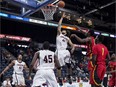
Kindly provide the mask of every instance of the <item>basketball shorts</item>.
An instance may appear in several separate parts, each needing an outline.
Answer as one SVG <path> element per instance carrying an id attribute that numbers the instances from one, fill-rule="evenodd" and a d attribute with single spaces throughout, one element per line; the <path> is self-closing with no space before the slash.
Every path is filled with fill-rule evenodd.
<path id="1" fill-rule="evenodd" d="M 12 85 L 20 85 L 25 86 L 25 80 L 23 74 L 15 74 L 15 72 L 12 76 L 13 78 Z"/>
<path id="2" fill-rule="evenodd" d="M 64 67 L 65 63 L 70 63 L 70 58 L 71 56 L 69 51 L 67 50 L 57 50 L 55 53 L 58 57 L 59 62 L 62 67 L 63 65 Z"/>
<path id="3" fill-rule="evenodd" d="M 32 87 L 41 86 L 43 86 L 41 85 L 46 83 L 48 87 L 59 87 L 57 85 L 57 81 L 53 70 L 51 69 L 48 69 L 44 70 L 38 70 L 35 75 L 33 81 Z"/>
<path id="4" fill-rule="evenodd" d="M 89 60 L 88 63 L 88 71 L 91 71 L 93 68 L 93 64 L 91 60 Z"/>
<path id="5" fill-rule="evenodd" d="M 93 69 L 93 65 L 92 60 L 89 60 L 88 63 L 88 71 L 91 71 Z M 89 59 L 92 59 L 92 53 L 88 55 Z"/>
<path id="6" fill-rule="evenodd" d="M 100 86 L 105 74 L 106 70 L 106 66 L 101 64 L 96 66 L 91 70 L 90 77 L 90 84 L 96 84 L 94 85 Z"/>

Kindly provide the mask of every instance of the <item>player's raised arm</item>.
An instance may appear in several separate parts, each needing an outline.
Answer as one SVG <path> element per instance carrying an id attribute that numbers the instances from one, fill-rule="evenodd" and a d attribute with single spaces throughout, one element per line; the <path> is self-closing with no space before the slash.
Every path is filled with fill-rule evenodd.
<path id="1" fill-rule="evenodd" d="M 34 64 L 39 56 L 39 51 L 37 51 L 34 55 L 34 56 L 29 68 L 29 75 L 30 77 Z"/>
<path id="2" fill-rule="evenodd" d="M 78 31 L 86 36 L 88 34 L 81 29 L 81 28 L 76 25 L 75 26 L 78 30 Z"/>
<path id="3" fill-rule="evenodd" d="M 92 41 L 91 40 L 91 39 L 87 37 L 88 38 L 82 39 L 75 34 L 73 34 L 72 33 L 71 38 L 73 37 L 76 38 L 77 41 L 81 43 L 84 43 Z"/>
<path id="4" fill-rule="evenodd" d="M 13 60 L 2 72 L 0 75 L 1 78 L 1 74 L 2 75 L 10 68 L 15 64 L 15 60 Z"/>
<path id="5" fill-rule="evenodd" d="M 59 20 L 57 32 L 57 35 L 60 35 L 61 33 L 61 27 L 63 26 L 61 26 L 63 19 L 65 16 L 65 12 L 63 12 L 63 14 L 60 20 Z"/>

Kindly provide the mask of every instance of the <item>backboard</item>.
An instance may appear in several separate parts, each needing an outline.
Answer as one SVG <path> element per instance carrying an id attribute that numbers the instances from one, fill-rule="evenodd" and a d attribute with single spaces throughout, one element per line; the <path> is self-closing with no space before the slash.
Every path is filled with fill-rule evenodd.
<path id="1" fill-rule="evenodd" d="M 10 3 L 20 7 L 23 8 L 22 11 L 22 13 L 23 11 L 22 16 L 26 16 L 31 14 L 35 12 L 41 8 L 42 7 L 46 5 L 55 1 L 57 0 L 6 0 L 4 1 L 10 2 Z M 24 10 L 24 8 L 25 8 L 25 9 Z"/>

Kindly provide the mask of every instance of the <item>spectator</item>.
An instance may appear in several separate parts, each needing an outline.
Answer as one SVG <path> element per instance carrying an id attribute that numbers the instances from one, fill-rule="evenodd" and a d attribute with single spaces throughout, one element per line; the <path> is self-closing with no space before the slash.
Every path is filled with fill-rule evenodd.
<path id="1" fill-rule="evenodd" d="M 3 87 L 12 87 L 11 84 L 10 78 L 8 77 L 3 81 L 2 86 Z"/>
<path id="2" fill-rule="evenodd" d="M 5 55 L 5 59 L 6 63 L 10 63 L 12 59 L 11 55 L 12 54 L 8 53 Z"/>

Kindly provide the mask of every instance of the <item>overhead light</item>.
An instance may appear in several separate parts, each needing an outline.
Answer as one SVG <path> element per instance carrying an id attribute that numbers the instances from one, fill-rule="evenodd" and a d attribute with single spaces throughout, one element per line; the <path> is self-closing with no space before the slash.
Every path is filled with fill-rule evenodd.
<path id="1" fill-rule="evenodd" d="M 110 37 L 114 37 L 114 35 L 112 34 L 110 34 Z"/>
<path id="2" fill-rule="evenodd" d="M 93 32 L 98 35 L 101 33 L 99 32 Z"/>

